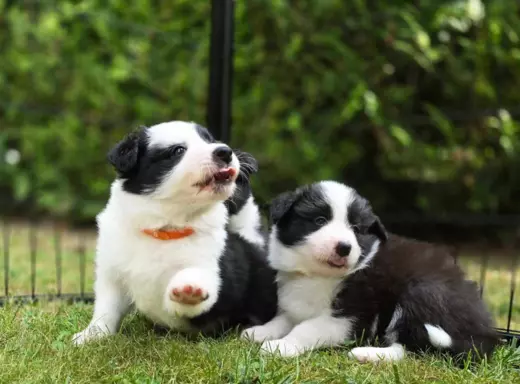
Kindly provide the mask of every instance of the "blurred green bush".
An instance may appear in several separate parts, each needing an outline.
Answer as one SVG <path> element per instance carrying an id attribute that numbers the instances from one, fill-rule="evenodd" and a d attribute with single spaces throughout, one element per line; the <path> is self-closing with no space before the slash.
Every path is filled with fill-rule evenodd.
<path id="1" fill-rule="evenodd" d="M 518 0 L 491 1 L 484 6 L 480 0 L 374 1 L 365 0 L 275 1 L 248 0 L 236 3 L 232 144 L 257 156 L 262 169 L 254 181 L 255 193 L 263 202 L 282 190 L 325 177 L 346 180 L 371 199 L 379 211 L 461 212 L 519 212 L 520 178 L 520 7 Z M 37 210 L 58 216 L 91 219 L 104 205 L 113 173 L 105 160 L 105 153 L 122 135 L 139 125 L 177 119 L 205 122 L 210 23 L 210 1 L 91 0 L 83 1 L 0 1 L 0 52 L 0 190 L 3 213 L 14 209 Z"/>

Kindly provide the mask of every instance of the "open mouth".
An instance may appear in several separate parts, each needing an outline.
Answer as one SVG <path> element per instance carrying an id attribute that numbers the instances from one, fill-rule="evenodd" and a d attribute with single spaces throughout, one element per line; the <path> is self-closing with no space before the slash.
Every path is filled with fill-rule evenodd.
<path id="1" fill-rule="evenodd" d="M 234 181 L 235 176 L 237 172 L 234 168 L 222 168 L 213 174 L 208 176 L 203 180 L 195 184 L 195 186 L 200 188 L 201 190 L 209 187 L 213 185 L 218 187 L 227 185 Z"/>
<path id="2" fill-rule="evenodd" d="M 330 267 L 337 268 L 346 268 L 347 266 L 347 258 L 345 257 L 340 258 L 338 257 L 330 257 L 326 262 Z"/>

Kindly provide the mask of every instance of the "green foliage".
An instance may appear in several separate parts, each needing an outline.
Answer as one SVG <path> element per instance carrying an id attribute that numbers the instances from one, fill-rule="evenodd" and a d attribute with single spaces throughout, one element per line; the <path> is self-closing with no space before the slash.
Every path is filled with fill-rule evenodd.
<path id="1" fill-rule="evenodd" d="M 257 196 L 264 201 L 282 190 L 323 178 L 345 179 L 371 198 L 378 210 L 419 210 L 430 214 L 444 211 L 520 212 L 515 196 L 520 192 L 520 4 L 515 0 L 497 2 L 430 0 L 420 1 L 420 8 L 405 0 L 380 1 L 375 11 L 368 1 L 269 1 L 253 0 L 236 2 L 232 144 L 256 155 L 262 167 L 254 182 Z M 103 207 L 113 173 L 105 160 L 105 153 L 122 135 L 139 125 L 175 119 L 192 120 L 204 123 L 209 62 L 210 2 L 179 0 L 172 2 L 102 0 L 45 2 L 0 2 L 0 45 L 3 59 L 0 77 L 0 190 L 14 199 L 52 214 L 91 218 Z M 22 161 L 12 164 L 3 161 L 9 148 L 19 149 Z"/>

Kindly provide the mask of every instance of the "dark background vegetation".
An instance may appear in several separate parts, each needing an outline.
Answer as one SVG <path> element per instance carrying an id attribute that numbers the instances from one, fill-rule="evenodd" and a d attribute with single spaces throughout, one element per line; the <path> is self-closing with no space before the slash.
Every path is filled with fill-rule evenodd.
<path id="1" fill-rule="evenodd" d="M 258 199 L 266 203 L 275 194 L 303 183 L 327 178 L 345 180 L 371 199 L 377 211 L 386 215 L 410 213 L 428 218 L 428 226 L 407 223 L 408 229 L 464 236 L 463 227 L 480 217 L 520 214 L 520 4 L 517 0 L 485 1 L 405 0 L 372 1 L 368 0 L 272 1 L 236 1 L 232 144 L 255 155 L 262 167 L 253 184 Z M 165 1 L 140 0 L 40 1 L 0 1 L 0 215 L 46 215 L 70 221 L 89 223 L 105 203 L 113 173 L 104 157 L 109 147 L 136 126 L 176 119 L 205 123 L 209 64 L 210 2 L 187 0 Z M 447 214 L 457 216 L 458 223 L 443 224 L 438 220 Z M 6 161 L 15 149 L 20 153 L 20 162 Z M 483 227 L 470 233 L 487 236 L 491 231 Z"/>

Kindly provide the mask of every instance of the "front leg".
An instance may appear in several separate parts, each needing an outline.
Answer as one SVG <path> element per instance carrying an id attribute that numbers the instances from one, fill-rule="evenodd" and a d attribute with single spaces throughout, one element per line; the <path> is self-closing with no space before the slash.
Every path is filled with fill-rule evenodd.
<path id="1" fill-rule="evenodd" d="M 293 326 L 293 324 L 285 314 L 281 313 L 267 323 L 262 325 L 250 327 L 242 332 L 241 337 L 250 340 L 257 342 L 261 342 L 265 340 L 271 340 L 280 338 L 286 335 L 290 331 Z"/>
<path id="2" fill-rule="evenodd" d="M 98 271 L 98 275 L 94 287 L 95 294 L 94 313 L 90 323 L 82 332 L 76 333 L 73 337 L 73 341 L 77 346 L 87 342 L 117 333 L 123 318 L 128 312 L 131 306 L 131 302 L 125 293 L 119 282 L 109 273 L 105 271 Z"/>
<path id="3" fill-rule="evenodd" d="M 350 336 L 352 326 L 352 322 L 348 318 L 340 317 L 333 317 L 329 315 L 324 315 L 319 317 L 314 318 L 304 321 L 296 326 L 289 334 L 280 339 L 264 342 L 261 347 L 262 351 L 272 353 L 278 350 L 283 357 L 290 357 L 299 355 L 309 350 L 340 345 Z"/>
<path id="4" fill-rule="evenodd" d="M 167 286 L 164 298 L 165 307 L 173 314 L 180 317 L 192 318 L 200 315 L 210 310 L 217 301 L 221 282 L 219 272 L 211 270 L 193 267 L 184 269 L 175 274 Z"/>

